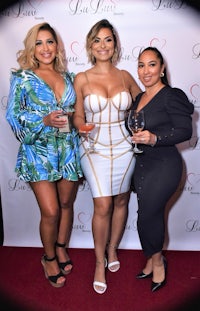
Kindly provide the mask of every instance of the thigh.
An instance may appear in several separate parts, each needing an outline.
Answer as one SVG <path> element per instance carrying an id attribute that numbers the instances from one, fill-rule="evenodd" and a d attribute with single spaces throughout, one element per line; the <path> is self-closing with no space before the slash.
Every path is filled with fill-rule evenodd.
<path id="1" fill-rule="evenodd" d="M 122 207 L 127 206 L 130 198 L 130 192 L 125 192 L 127 193 L 123 193 L 118 195 L 114 197 L 114 207 Z"/>
<path id="2" fill-rule="evenodd" d="M 62 179 L 57 182 L 57 187 L 59 198 L 59 199 L 61 206 L 71 204 L 75 201 L 78 188 L 79 183 L 77 182 L 71 181 L 64 179 Z"/>
<path id="3" fill-rule="evenodd" d="M 95 213 L 97 213 L 103 216 L 104 216 L 110 213 L 112 209 L 113 203 L 113 198 L 110 196 L 107 196 L 103 197 L 98 197 L 93 199 L 94 201 L 94 209 Z"/>
<path id="4" fill-rule="evenodd" d="M 57 214 L 57 212 L 59 208 L 59 203 L 57 197 L 57 192 L 56 185 L 54 182 L 44 181 L 40 181 L 38 182 L 30 182 L 30 185 L 34 193 L 40 209 L 42 214 L 47 215 L 49 216 L 50 214 L 53 215 Z"/>

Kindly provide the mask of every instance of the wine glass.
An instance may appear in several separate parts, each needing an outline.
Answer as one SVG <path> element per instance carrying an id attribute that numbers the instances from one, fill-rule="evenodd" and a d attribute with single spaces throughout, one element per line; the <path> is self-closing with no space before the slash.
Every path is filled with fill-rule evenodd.
<path id="1" fill-rule="evenodd" d="M 142 131 L 144 128 L 145 121 L 144 120 L 144 111 L 142 110 L 138 111 L 134 110 L 132 110 L 129 112 L 128 119 L 128 126 L 133 135 L 133 133 L 136 133 Z M 133 149 L 133 150 L 135 154 L 140 153 L 144 152 L 138 148 L 136 142 Z"/>
<path id="2" fill-rule="evenodd" d="M 95 151 L 94 144 L 90 137 L 91 131 L 95 128 L 95 124 L 90 122 L 91 123 L 86 123 L 82 125 L 79 129 L 80 134 L 81 133 L 84 133 L 86 136 L 87 142 L 88 140 L 88 145 L 87 152 L 92 153 Z"/>

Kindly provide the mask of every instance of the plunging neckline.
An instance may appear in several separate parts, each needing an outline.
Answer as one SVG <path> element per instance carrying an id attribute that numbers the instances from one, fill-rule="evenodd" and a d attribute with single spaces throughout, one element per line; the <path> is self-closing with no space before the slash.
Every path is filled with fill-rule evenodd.
<path id="1" fill-rule="evenodd" d="M 41 77 L 35 73 L 35 72 L 31 70 L 31 71 L 36 78 L 37 78 L 45 84 L 50 90 L 53 94 L 56 101 L 59 107 L 61 105 L 64 97 L 65 97 L 67 89 L 67 86 L 65 81 L 64 76 L 63 74 L 60 74 L 62 77 L 64 81 L 64 90 L 62 95 L 59 100 L 58 100 L 56 95 L 54 91 L 50 85 Z"/>
<path id="2" fill-rule="evenodd" d="M 153 97 L 149 99 L 149 100 L 143 107 L 138 110 L 138 106 L 142 97 L 145 93 L 145 92 L 140 93 L 139 96 L 140 96 L 139 99 L 137 107 L 137 111 L 140 111 L 145 109 L 152 101 L 153 100 L 158 96 L 156 95 L 159 95 L 161 91 L 167 87 L 167 85 L 164 85 Z"/>

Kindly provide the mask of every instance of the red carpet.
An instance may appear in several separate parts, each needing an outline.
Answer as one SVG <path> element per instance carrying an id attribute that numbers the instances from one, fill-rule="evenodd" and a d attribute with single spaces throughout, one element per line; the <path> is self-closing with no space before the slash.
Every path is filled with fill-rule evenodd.
<path id="1" fill-rule="evenodd" d="M 1 294 L 0 311 L 6 311 L 10 310 L 14 311 L 184 311 L 200 310 L 200 252 L 184 251 L 170 251 L 164 252 L 168 262 L 167 285 L 159 291 L 152 293 L 150 289 L 152 279 L 138 280 L 134 276 L 142 269 L 144 262 L 144 258 L 141 250 L 119 250 L 118 252 L 121 263 L 121 269 L 116 273 L 107 272 L 107 282 L 108 288 L 106 292 L 102 295 L 95 293 L 92 287 L 94 267 L 95 262 L 93 249 L 69 249 L 70 256 L 74 263 L 74 268 L 72 273 L 68 275 L 66 285 L 62 288 L 58 289 L 51 286 L 45 278 L 42 267 L 40 263 L 40 259 L 43 253 L 41 248 L 32 248 L 10 247 L 0 246 L 0 290 Z"/>

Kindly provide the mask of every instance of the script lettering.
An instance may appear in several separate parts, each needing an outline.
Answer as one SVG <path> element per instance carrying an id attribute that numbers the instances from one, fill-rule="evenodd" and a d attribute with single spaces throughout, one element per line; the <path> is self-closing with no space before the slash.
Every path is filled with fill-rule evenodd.
<path id="1" fill-rule="evenodd" d="M 155 10 L 159 10 L 170 9 L 179 9 L 184 8 L 185 4 L 184 1 L 176 0 L 172 1 L 174 0 L 168 1 L 170 0 L 152 0 L 153 5 Z"/>
<path id="2" fill-rule="evenodd" d="M 200 44 L 198 43 L 194 45 L 192 49 L 193 54 L 192 58 L 193 56 L 193 59 L 196 59 L 200 58 Z"/>
<path id="3" fill-rule="evenodd" d="M 101 13 L 112 12 L 114 11 L 116 6 L 114 2 L 115 1 L 107 1 L 107 4 L 105 0 L 92 1 L 87 5 L 81 0 L 71 0 L 69 4 L 69 10 L 72 15 L 89 14 L 94 14 Z"/>
<path id="4" fill-rule="evenodd" d="M 17 179 L 11 179 L 10 181 L 9 179 L 8 186 L 8 190 L 11 191 L 31 191 L 31 189 L 28 183 L 25 183 Z"/>
<path id="5" fill-rule="evenodd" d="M 186 231 L 189 232 L 195 232 L 200 231 L 200 225 L 199 220 L 188 220 L 186 223 Z"/>

